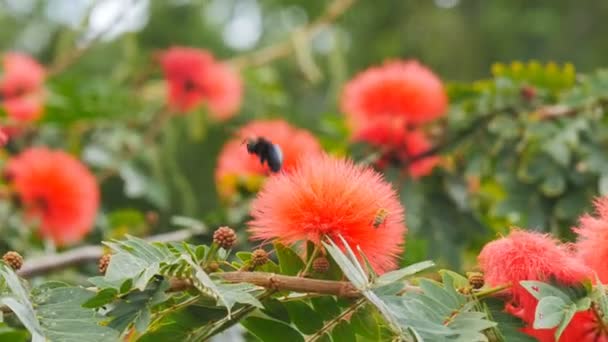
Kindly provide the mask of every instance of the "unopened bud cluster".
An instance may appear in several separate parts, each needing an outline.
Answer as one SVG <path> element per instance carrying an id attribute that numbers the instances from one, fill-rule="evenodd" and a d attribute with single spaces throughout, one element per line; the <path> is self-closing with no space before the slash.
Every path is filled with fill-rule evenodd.
<path id="1" fill-rule="evenodd" d="M 237 238 L 235 231 L 228 227 L 224 226 L 219 228 L 214 232 L 213 237 L 213 242 L 225 249 L 230 249 L 235 245 Z"/>

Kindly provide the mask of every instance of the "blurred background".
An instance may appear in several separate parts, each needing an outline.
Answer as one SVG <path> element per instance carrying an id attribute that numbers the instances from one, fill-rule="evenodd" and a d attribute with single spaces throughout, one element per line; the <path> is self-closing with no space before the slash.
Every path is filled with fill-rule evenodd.
<path id="1" fill-rule="evenodd" d="M 316 134 L 327 151 L 339 154 L 349 154 L 348 133 L 338 106 L 342 85 L 360 71 L 389 59 L 418 59 L 450 84 L 467 84 L 477 79 L 490 79 L 493 63 L 535 59 L 540 61 L 571 62 L 581 74 L 603 67 L 608 59 L 607 34 L 608 2 L 595 0 L 571 1 L 481 0 L 355 1 L 339 0 L 332 2 L 340 11 L 328 11 L 329 2 L 317 0 L 166 0 L 0 0 L 0 51 L 24 51 L 37 58 L 43 65 L 66 66 L 46 83 L 50 93 L 39 129 L 25 140 L 14 141 L 9 150 L 17 151 L 30 144 L 43 144 L 65 149 L 81 157 L 99 176 L 103 194 L 102 209 L 94 232 L 87 240 L 92 243 L 124 234 L 147 235 L 174 229 L 180 225 L 172 218 L 180 216 L 203 222 L 211 229 L 227 223 L 241 229 L 247 219 L 247 202 L 228 206 L 219 199 L 213 179 L 219 149 L 239 126 L 255 118 L 283 118 Z M 587 192 L 576 200 L 566 216 L 555 218 L 551 211 L 560 198 L 546 195 L 548 214 L 539 219 L 513 209 L 505 213 L 488 214 L 487 205 L 472 205 L 466 193 L 465 179 L 450 184 L 449 177 L 439 171 L 422 181 L 407 180 L 401 190 L 411 234 L 403 263 L 434 257 L 442 263 L 461 268 L 469 267 L 481 245 L 510 225 L 524 225 L 570 237 L 568 230 L 579 214 L 590 208 L 591 198 L 598 193 L 596 173 Z M 199 111 L 170 121 L 156 147 L 143 146 L 142 132 L 151 122 L 152 113 L 163 103 L 162 74 L 153 56 L 175 44 L 208 49 L 218 58 L 245 64 L 241 72 L 245 85 L 244 102 L 238 115 L 226 123 L 212 123 Z M 270 61 L 246 59 L 252 54 L 270 46 Z M 6 238 L 5 244 L 24 247 L 34 243 L 22 237 Z M 296 33 L 297 29 L 313 23 L 320 23 L 311 37 Z M 447 216 L 441 217 L 421 210 L 422 202 Z M 576 183 L 568 184 L 567 189 L 577 189 Z M 495 195 L 495 203 L 505 198 Z M 529 208 L 522 200 L 517 205 Z"/>

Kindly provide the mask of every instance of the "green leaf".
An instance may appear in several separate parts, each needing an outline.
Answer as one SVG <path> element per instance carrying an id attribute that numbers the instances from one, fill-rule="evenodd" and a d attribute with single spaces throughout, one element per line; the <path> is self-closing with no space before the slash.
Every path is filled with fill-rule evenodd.
<path id="1" fill-rule="evenodd" d="M 432 261 L 423 261 L 418 263 L 410 265 L 404 268 L 394 271 L 388 272 L 384 274 L 378 278 L 375 284 L 379 284 L 377 285 L 380 286 L 392 283 L 399 281 L 435 266 L 435 263 Z"/>
<path id="2" fill-rule="evenodd" d="M 570 305 L 563 314 L 563 317 L 555 333 L 555 336 L 556 340 L 559 340 L 563 332 L 570 322 L 577 311 L 577 306 L 575 305 Z"/>
<path id="3" fill-rule="evenodd" d="M 241 321 L 241 324 L 253 335 L 261 341 L 288 341 L 292 342 L 304 341 L 304 337 L 295 329 L 281 321 L 261 318 L 259 317 L 249 317 Z"/>
<path id="4" fill-rule="evenodd" d="M 453 286 L 456 288 L 465 288 L 469 286 L 469 280 L 465 277 L 455 272 L 448 270 L 439 270 L 438 272 L 442 277 L 444 283 L 448 282 L 448 278 L 451 278 L 453 281 Z"/>
<path id="5" fill-rule="evenodd" d="M 277 256 L 279 263 L 281 274 L 290 275 L 297 275 L 304 267 L 304 263 L 300 257 L 291 249 L 279 243 L 275 243 L 274 245 Z"/>
<path id="6" fill-rule="evenodd" d="M 584 311 L 589 309 L 591 305 L 591 298 L 587 297 L 586 297 L 579 299 L 576 303 L 577 312 L 578 311 Z"/>
<path id="7" fill-rule="evenodd" d="M 12 328 L 8 326 L 3 323 L 0 323 L 0 342 L 26 342 L 29 340 L 29 336 L 26 330 L 20 330 Z"/>
<path id="8" fill-rule="evenodd" d="M 292 301 L 284 303 L 284 305 L 287 310 L 292 321 L 299 330 L 303 333 L 308 335 L 313 334 L 317 331 L 323 327 L 323 321 L 315 311 L 309 306 L 303 302 L 299 301 Z"/>
<path id="9" fill-rule="evenodd" d="M 373 341 L 378 341 L 380 336 L 379 323 L 373 311 L 370 306 L 366 306 L 361 308 L 354 313 L 350 321 L 352 329 L 356 334 L 364 337 L 369 339 Z"/>
<path id="10" fill-rule="evenodd" d="M 535 318 L 533 326 L 536 329 L 547 329 L 557 327 L 560 323 L 564 317 L 565 310 L 567 307 L 567 303 L 559 297 L 551 296 L 547 296 L 540 299 L 535 312 Z"/>
<path id="11" fill-rule="evenodd" d="M 571 298 L 565 293 L 556 287 L 546 283 L 538 281 L 521 281 L 520 284 L 531 294 L 537 299 L 540 300 L 545 297 L 552 296 L 559 297 L 564 303 L 568 304 L 572 303 Z"/>
<path id="12" fill-rule="evenodd" d="M 540 187 L 543 194 L 549 197 L 556 197 L 560 195 L 565 191 L 566 187 L 566 180 L 562 174 L 557 173 L 553 173 L 545 178 Z"/>
<path id="13" fill-rule="evenodd" d="M 144 291 L 136 290 L 132 291 L 119 301 L 115 305 L 107 314 L 112 319 L 109 324 L 110 327 L 118 331 L 125 331 L 131 324 L 135 324 L 136 329 L 140 332 L 144 332 L 150 321 L 150 311 L 153 306 L 164 299 L 164 292 L 169 286 L 166 281 L 151 281 Z"/>
<path id="14" fill-rule="evenodd" d="M 432 298 L 448 307 L 457 307 L 460 305 L 460 301 L 454 296 L 450 294 L 442 287 L 437 283 L 431 280 L 421 279 L 419 284 L 421 288 L 426 296 Z"/>
<path id="15" fill-rule="evenodd" d="M 0 298 L 0 304 L 7 306 L 19 319 L 32 336 L 34 342 L 39 341 L 44 341 L 43 333 L 39 323 L 33 311 L 28 304 L 24 304 L 13 297 L 4 296 Z"/>
<path id="16" fill-rule="evenodd" d="M 342 243 L 346 250 L 348 256 L 342 252 L 331 239 L 329 244 L 322 242 L 327 251 L 338 265 L 344 274 L 355 287 L 360 290 L 364 290 L 369 286 L 367 276 L 360 265 L 356 257 L 342 237 Z"/>
<path id="17" fill-rule="evenodd" d="M 333 297 L 327 296 L 323 296 L 321 297 L 317 297 L 310 300 L 316 314 L 320 316 L 325 321 L 329 320 L 340 314 L 340 309 L 336 301 Z"/>
<path id="18" fill-rule="evenodd" d="M 115 299 L 119 292 L 114 288 L 105 288 L 97 293 L 97 294 L 90 299 L 81 305 L 85 308 L 98 308 L 110 303 Z"/>
<path id="19" fill-rule="evenodd" d="M 150 327 L 148 331 L 137 340 L 141 342 L 176 341 L 187 341 L 192 331 L 212 322 L 224 318 L 226 313 L 226 309 L 221 309 L 217 307 L 210 308 L 197 305 L 191 305 L 165 316 L 156 324 Z"/>
<path id="20" fill-rule="evenodd" d="M 347 342 L 356 341 L 355 334 L 353 330 L 350 326 L 348 322 L 343 320 L 334 327 L 331 332 L 331 336 L 334 342 Z"/>
<path id="21" fill-rule="evenodd" d="M 93 293 L 82 288 L 64 287 L 44 290 L 32 298 L 36 308 L 36 314 L 39 320 L 47 340 L 51 341 L 74 342 L 90 341 L 111 342 L 118 340 L 118 335 L 116 331 L 102 325 L 102 317 L 98 316 L 94 310 L 83 308 L 81 305 L 92 297 Z"/>

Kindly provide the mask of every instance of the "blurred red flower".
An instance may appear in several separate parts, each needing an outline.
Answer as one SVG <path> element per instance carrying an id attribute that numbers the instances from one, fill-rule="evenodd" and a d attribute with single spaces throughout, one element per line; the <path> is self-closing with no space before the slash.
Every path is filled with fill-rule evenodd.
<path id="1" fill-rule="evenodd" d="M 215 175 L 216 184 L 221 197 L 228 199 L 237 191 L 238 183 L 246 183 L 241 185 L 249 185 L 250 190 L 258 189 L 269 170 L 266 164 L 262 165 L 257 156 L 248 154 L 243 142 L 246 138 L 255 137 L 263 137 L 280 146 L 283 154 L 283 164 L 282 169 L 287 172 L 293 169 L 298 159 L 306 155 L 320 153 L 322 149 L 315 136 L 306 130 L 297 128 L 282 120 L 262 120 L 251 122 L 240 129 L 234 138 L 226 142 L 219 155 Z"/>
<path id="2" fill-rule="evenodd" d="M 591 310 L 581 312 L 577 312 L 563 332 L 558 341 L 561 342 L 608 342 L 608 333 L 605 326 Z M 541 342 L 555 342 L 555 329 L 551 329 L 535 330 L 531 327 L 527 327 L 522 331 L 534 337 Z"/>
<path id="3" fill-rule="evenodd" d="M 258 240 L 276 239 L 286 244 L 293 244 L 299 241 L 312 241 L 318 245 L 325 235 L 338 243 L 340 234 L 354 250 L 358 245 L 370 261 L 373 268 L 380 273 L 397 267 L 396 258 L 401 252 L 406 230 L 404 222 L 404 210 L 399 201 L 396 193 L 389 183 L 383 180 L 382 176 L 371 169 L 359 167 L 347 160 L 323 156 L 313 156 L 301 160 L 298 165 L 292 172 L 280 174 L 269 178 L 252 204 L 251 215 L 254 219 L 248 223 L 253 239 Z M 380 210 L 388 214 L 382 222 L 374 222 Z"/>
<path id="4" fill-rule="evenodd" d="M 424 133 L 418 129 L 407 129 L 403 117 L 390 118 L 370 121 L 368 125 L 363 129 L 354 138 L 355 141 L 363 141 L 378 148 L 382 154 L 381 158 L 377 161 L 376 165 L 381 168 L 393 163 L 399 165 L 406 165 L 407 172 L 414 178 L 419 178 L 427 175 L 431 173 L 435 166 L 439 165 L 439 157 L 435 156 L 430 156 L 422 158 L 410 163 L 410 159 L 418 156 L 430 150 L 432 146 Z"/>
<path id="5" fill-rule="evenodd" d="M 161 54 L 160 62 L 163 68 L 167 83 L 168 101 L 171 108 L 176 111 L 184 112 L 192 110 L 203 104 L 207 107 L 210 115 L 217 120 L 225 120 L 234 116 L 240 107 L 242 96 L 242 83 L 239 75 L 226 64 L 215 60 L 212 54 L 205 50 L 185 47 L 172 47 Z"/>
<path id="6" fill-rule="evenodd" d="M 579 228 L 572 228 L 578 236 L 576 244 L 578 255 L 582 261 L 596 273 L 602 283 L 608 283 L 608 196 L 595 200 L 595 209 L 598 216 L 584 215 L 579 220 Z"/>
<path id="7" fill-rule="evenodd" d="M 86 167 L 78 160 L 62 151 L 54 151 L 44 148 L 31 148 L 12 158 L 8 162 L 5 173 L 13 185 L 26 211 L 27 218 L 40 220 L 40 233 L 45 238 L 50 239 L 60 246 L 74 243 L 79 241 L 92 229 L 99 204 L 99 191 L 97 183 L 94 177 Z"/>
<path id="8" fill-rule="evenodd" d="M 360 73 L 347 83 L 342 94 L 341 103 L 341 110 L 348 115 L 351 124 L 356 132 L 366 125 L 366 121 L 380 117 L 403 117 L 407 124 L 416 125 L 428 122 L 441 117 L 445 113 L 448 100 L 442 82 L 431 70 L 414 60 L 388 61 L 384 65 L 370 68 Z"/>
<path id="9" fill-rule="evenodd" d="M 42 115 L 44 107 L 44 97 L 45 97 L 43 85 L 45 77 L 45 69 L 33 59 L 27 55 L 20 53 L 8 53 L 3 56 L 3 73 L 0 82 L 0 99 L 3 108 L 7 113 L 9 118 L 17 122 L 29 122 L 34 121 Z"/>

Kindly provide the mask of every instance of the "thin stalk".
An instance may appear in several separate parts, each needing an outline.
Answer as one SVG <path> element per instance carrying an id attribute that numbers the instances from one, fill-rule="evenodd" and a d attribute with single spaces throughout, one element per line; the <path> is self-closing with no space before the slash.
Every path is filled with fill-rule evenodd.
<path id="1" fill-rule="evenodd" d="M 351 306 L 339 315 L 330 321 L 314 334 L 310 336 L 306 339 L 306 342 L 310 342 L 319 340 L 321 338 L 338 324 L 349 315 L 353 313 L 360 307 L 366 303 L 366 300 L 363 298 L 358 300 Z"/>

